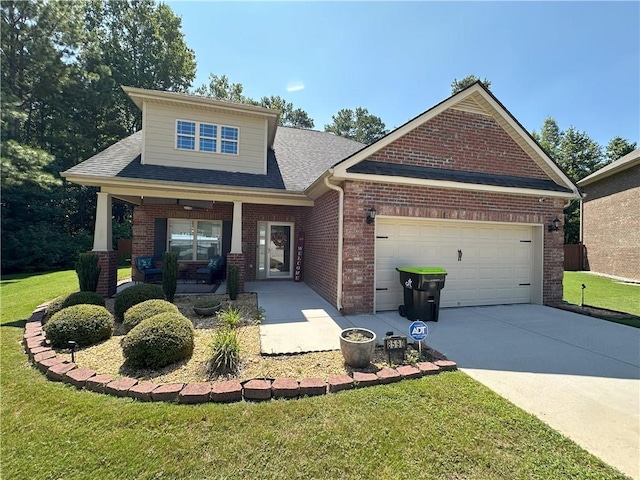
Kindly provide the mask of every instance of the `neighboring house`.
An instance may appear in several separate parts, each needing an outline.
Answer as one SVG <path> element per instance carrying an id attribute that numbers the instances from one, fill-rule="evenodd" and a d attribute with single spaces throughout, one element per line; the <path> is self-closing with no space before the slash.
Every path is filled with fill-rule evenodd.
<path id="1" fill-rule="evenodd" d="M 640 282 L 640 149 L 638 149 L 609 164 L 578 182 L 585 195 L 582 207 L 582 241 L 586 248 L 587 265 L 590 271 L 633 280 Z"/>
<path id="2" fill-rule="evenodd" d="M 71 182 L 99 187 L 94 249 L 100 256 L 103 267 L 100 288 L 102 294 L 114 294 L 117 256 L 111 250 L 111 198 L 134 204 L 133 256 L 160 256 L 166 249 L 175 251 L 192 272 L 215 254 L 227 255 L 227 265 L 239 266 L 241 289 L 248 280 L 292 279 L 299 233 L 304 233 L 302 275 L 304 282 L 346 314 L 398 309 L 403 300 L 396 265 L 441 266 L 449 271 L 440 301 L 443 307 L 518 303 L 557 304 L 562 301 L 563 233 L 548 228 L 554 218 L 562 218 L 563 203 L 580 196 L 578 189 L 495 97 L 478 82 L 424 112 L 368 147 L 324 132 L 278 127 L 279 111 L 183 94 L 122 87 L 143 113 L 143 129 L 62 174 Z M 376 219 L 366 221 L 373 211 Z"/>

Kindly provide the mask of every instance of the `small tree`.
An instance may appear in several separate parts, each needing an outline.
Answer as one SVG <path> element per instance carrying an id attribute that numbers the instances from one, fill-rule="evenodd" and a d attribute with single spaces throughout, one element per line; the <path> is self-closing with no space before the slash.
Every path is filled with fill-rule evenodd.
<path id="1" fill-rule="evenodd" d="M 97 289 L 101 268 L 98 263 L 100 258 L 97 254 L 89 253 L 80 253 L 76 265 L 76 271 L 78 278 L 80 291 L 86 291 L 95 292 Z"/>
<path id="2" fill-rule="evenodd" d="M 169 302 L 173 302 L 177 288 L 178 268 L 178 263 L 177 254 L 174 252 L 165 252 L 163 255 L 163 290 L 166 297 Z"/>

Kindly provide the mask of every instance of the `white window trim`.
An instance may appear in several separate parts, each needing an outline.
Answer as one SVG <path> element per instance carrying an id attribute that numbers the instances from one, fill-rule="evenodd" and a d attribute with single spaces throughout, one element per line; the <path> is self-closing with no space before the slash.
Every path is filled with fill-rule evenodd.
<path id="1" fill-rule="evenodd" d="M 239 156 L 240 132 L 240 127 L 232 125 L 226 125 L 213 123 L 204 121 L 190 120 L 181 118 L 177 118 L 175 122 L 174 137 L 174 149 L 180 152 L 196 152 L 208 154 L 213 154 L 233 156 Z M 192 137 L 190 135 L 178 134 L 178 122 L 186 122 L 195 124 L 195 145 L 193 150 L 181 148 L 178 147 L 178 137 L 179 135 Z M 211 125 L 216 127 L 216 137 L 202 137 L 206 139 L 211 139 L 216 141 L 216 150 L 212 151 L 200 150 L 200 124 Z M 236 129 L 237 131 L 237 140 L 222 139 L 222 127 Z M 222 141 L 236 143 L 236 153 L 232 153 L 222 152 Z"/>
<path id="2" fill-rule="evenodd" d="M 166 244 L 165 251 L 169 251 L 170 247 L 171 234 L 170 225 L 170 221 L 176 221 L 191 222 L 196 234 L 193 239 L 193 245 L 192 243 L 193 253 L 191 260 L 184 260 L 184 262 L 208 262 L 210 259 L 202 260 L 197 260 L 197 222 L 210 222 L 219 224 L 220 228 L 220 232 L 219 245 L 220 255 L 222 255 L 223 222 L 220 220 L 194 219 L 182 218 L 167 218 L 167 225 Z"/>

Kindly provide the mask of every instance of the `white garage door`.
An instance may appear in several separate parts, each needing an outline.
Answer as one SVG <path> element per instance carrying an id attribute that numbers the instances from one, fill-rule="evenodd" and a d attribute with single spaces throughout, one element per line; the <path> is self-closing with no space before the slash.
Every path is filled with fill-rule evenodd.
<path id="1" fill-rule="evenodd" d="M 399 266 L 433 266 L 445 268 L 448 272 L 445 287 L 441 292 L 440 307 L 531 303 L 533 260 L 532 227 L 464 222 L 385 219 L 378 216 L 376 223 L 376 311 L 396 310 L 403 301 L 403 289 L 399 282 L 399 275 L 395 268 Z"/>

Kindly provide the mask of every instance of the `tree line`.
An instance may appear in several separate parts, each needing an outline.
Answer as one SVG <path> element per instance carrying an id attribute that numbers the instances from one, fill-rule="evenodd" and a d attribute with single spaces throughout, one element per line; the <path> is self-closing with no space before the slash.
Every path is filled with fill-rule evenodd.
<path id="1" fill-rule="evenodd" d="M 181 29 L 181 19 L 166 5 L 150 0 L 86 0 L 79 2 L 24 0 L 1 0 L 0 44 L 1 160 L 1 237 L 2 273 L 40 271 L 70 267 L 78 254 L 91 248 L 95 213 L 96 189 L 66 182 L 59 174 L 141 128 L 141 114 L 121 89 L 122 85 L 151 89 L 191 93 L 282 110 L 280 125 L 300 128 L 314 128 L 314 122 L 307 112 L 277 95 L 254 99 L 244 96 L 242 84 L 232 82 L 224 75 L 211 74 L 207 83 L 195 88 L 196 60 L 193 50 L 188 47 Z M 383 120 L 362 107 L 340 109 L 323 130 L 367 144 L 372 143 L 388 133 Z M 572 128 L 564 132 L 543 128 L 538 138 L 561 165 L 576 135 Z M 114 202 L 113 239 L 131 237 L 131 208 L 124 203 Z M 590 171 L 603 160 L 602 151 L 595 148 L 598 163 L 576 167 L 576 172 Z M 452 89 L 463 88 L 477 79 L 471 75 L 452 84 Z M 621 154 L 633 145 L 619 138 L 614 150 Z M 567 165 L 574 160 L 581 166 L 584 158 L 567 157 Z"/>

